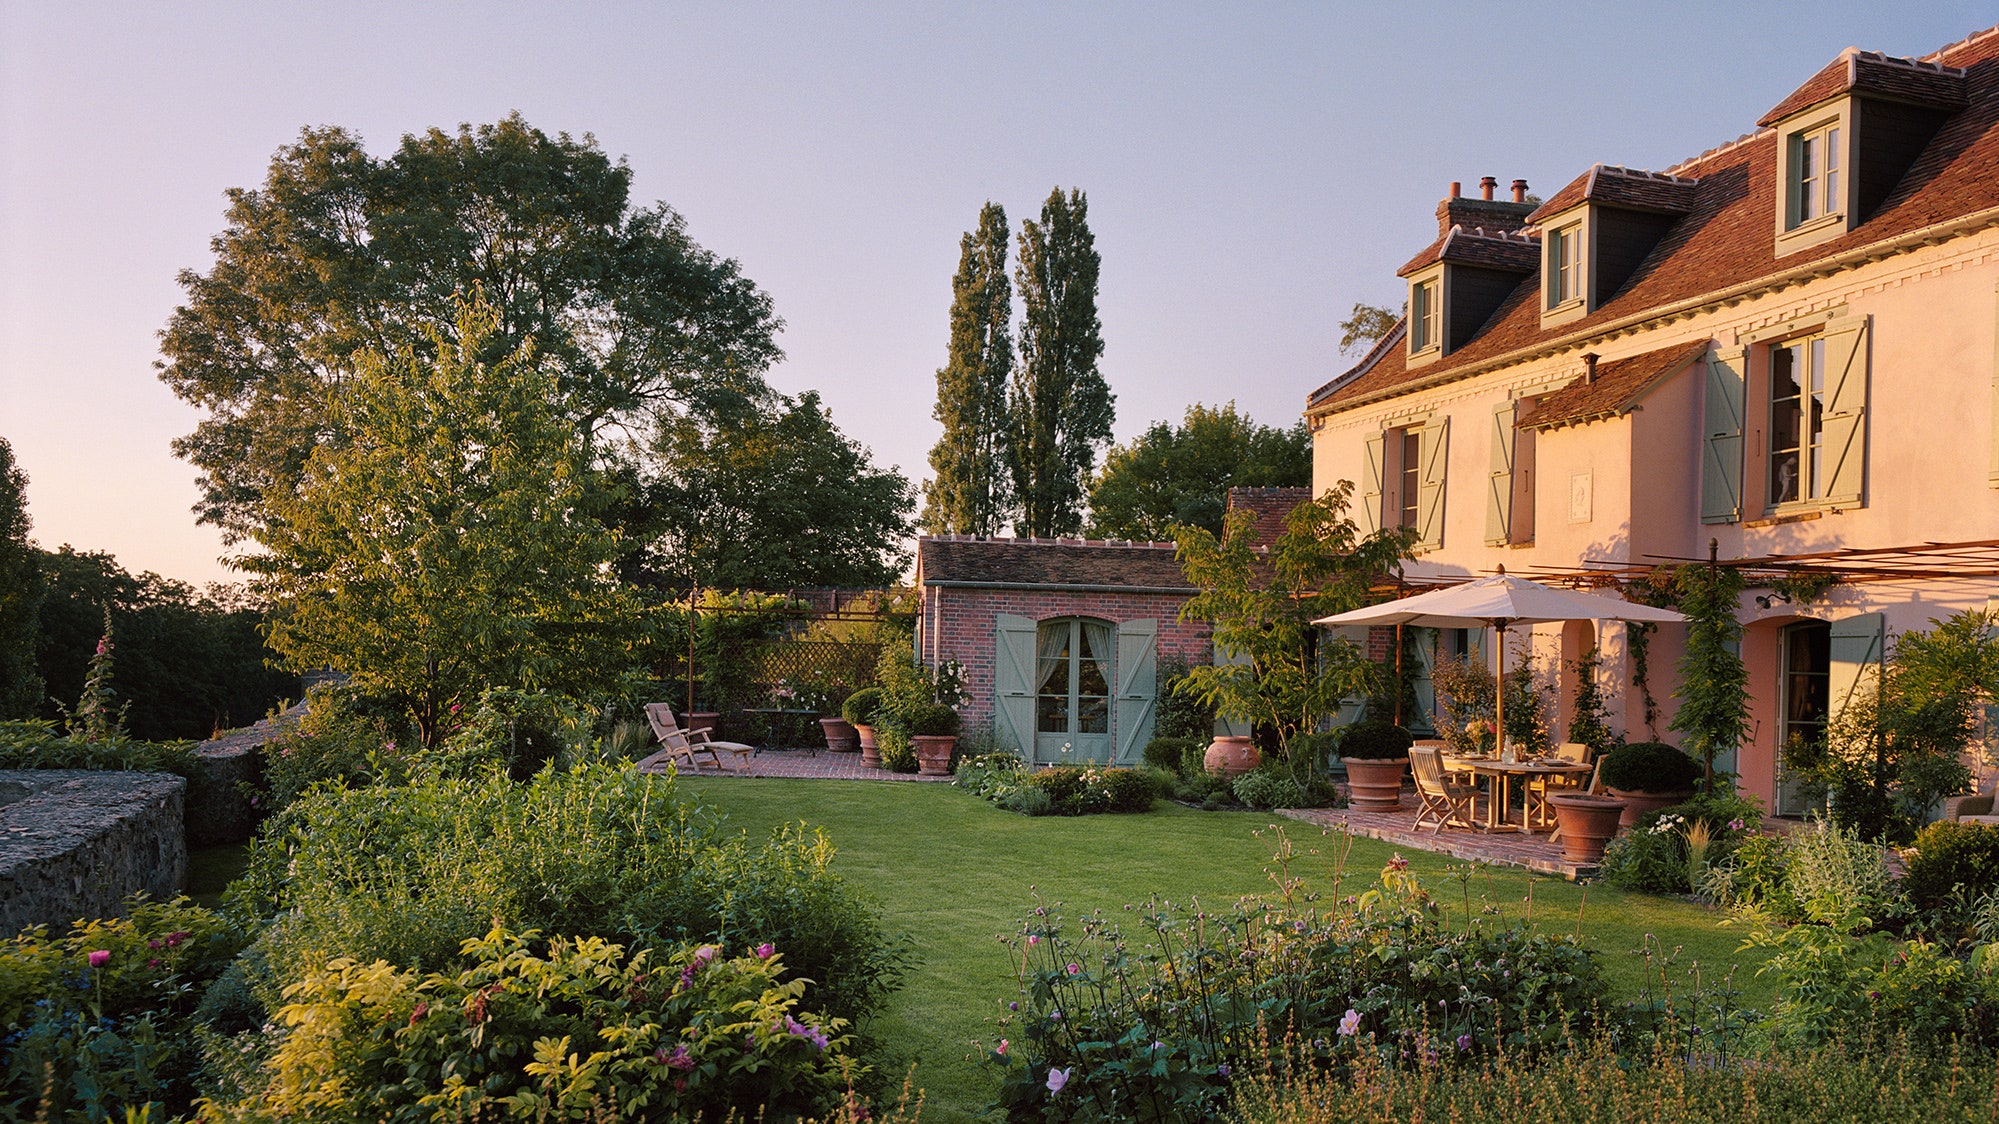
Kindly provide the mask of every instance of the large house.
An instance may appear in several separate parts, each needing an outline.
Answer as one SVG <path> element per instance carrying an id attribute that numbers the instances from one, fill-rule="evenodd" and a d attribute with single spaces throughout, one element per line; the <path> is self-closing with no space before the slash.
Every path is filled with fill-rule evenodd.
<path id="1" fill-rule="evenodd" d="M 1786 812 L 1801 806 L 1781 772 L 1777 748 L 1791 735 L 1813 736 L 1900 633 L 1992 599 L 1999 589 L 1999 27 L 1913 60 L 1849 48 L 1762 117 L 1756 131 L 1663 171 L 1595 165 L 1536 206 L 1519 180 L 1506 200 L 1489 177 L 1475 199 L 1453 188 L 1438 209 L 1438 237 L 1398 271 L 1408 284 L 1405 320 L 1354 367 L 1308 396 L 1316 489 L 1353 480 L 1360 523 L 1412 527 L 1421 545 L 1409 578 L 1442 580 L 1497 571 L 1595 585 L 1654 565 L 1710 558 L 1742 566 L 1758 584 L 1742 597 L 1754 730 L 1732 763 L 1744 787 Z M 1597 645 L 1628 736 L 1649 736 L 1622 625 L 1580 622 L 1520 636 L 1521 653 L 1551 668 Z M 1649 679 L 1664 734 L 1683 636 L 1669 627 L 1652 641 Z M 1804 573 L 1839 579 L 1822 597 L 1794 596 L 1782 577 Z M 1478 652 L 1479 635 L 1436 635 L 1424 651 Z M 1572 674 L 1560 688 L 1564 708 L 1575 694 Z"/>

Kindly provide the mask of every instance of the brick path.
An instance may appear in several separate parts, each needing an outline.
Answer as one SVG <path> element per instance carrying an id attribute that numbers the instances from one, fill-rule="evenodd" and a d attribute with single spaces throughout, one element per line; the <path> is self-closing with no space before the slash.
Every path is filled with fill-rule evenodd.
<path id="1" fill-rule="evenodd" d="M 1361 812 L 1348 809 L 1305 809 L 1280 811 L 1283 816 L 1327 827 L 1344 827 L 1353 834 L 1402 846 L 1490 863 L 1517 866 L 1571 880 L 1594 874 L 1595 864 L 1580 865 L 1563 860 L 1559 842 L 1550 842 L 1547 834 L 1494 833 L 1448 828 L 1435 832 L 1427 827 L 1420 831 L 1413 828 L 1419 802 L 1411 790 L 1403 793 L 1401 811 L 1392 813 Z"/>
<path id="2" fill-rule="evenodd" d="M 700 768 L 698 775 L 754 778 L 950 782 L 950 777 L 931 777 L 893 772 L 885 769 L 861 766 L 859 752 L 810 751 L 799 749 L 761 749 L 751 757 L 746 770 Z"/>

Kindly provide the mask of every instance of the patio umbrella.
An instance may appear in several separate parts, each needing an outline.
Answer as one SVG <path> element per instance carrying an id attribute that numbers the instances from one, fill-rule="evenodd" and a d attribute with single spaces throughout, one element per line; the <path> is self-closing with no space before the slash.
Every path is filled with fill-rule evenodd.
<path id="1" fill-rule="evenodd" d="M 1403 624 L 1437 628 L 1495 628 L 1498 666 L 1495 715 L 1496 746 L 1504 748 L 1504 634 L 1511 625 L 1606 619 L 1645 622 L 1669 622 L 1687 619 L 1681 613 L 1597 595 L 1561 589 L 1506 575 L 1502 566 L 1497 575 L 1319 619 L 1315 625 L 1380 625 Z"/>

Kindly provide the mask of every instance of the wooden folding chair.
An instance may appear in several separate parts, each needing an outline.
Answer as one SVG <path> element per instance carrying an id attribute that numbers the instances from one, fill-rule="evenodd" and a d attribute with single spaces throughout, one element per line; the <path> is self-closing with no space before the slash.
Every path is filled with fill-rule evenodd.
<path id="1" fill-rule="evenodd" d="M 747 772 L 755 747 L 746 744 L 712 739 L 709 730 L 684 731 L 679 727 L 668 703 L 655 703 L 644 706 L 648 721 L 663 749 L 637 763 L 640 772 L 661 772 L 669 762 L 700 773 L 704 756 L 717 772 Z M 733 769 L 723 766 L 721 753 L 731 754 L 737 764 Z"/>
<path id="2" fill-rule="evenodd" d="M 1433 746 L 1411 746 L 1410 759 L 1417 790 L 1421 803 L 1415 823 L 1417 830 L 1429 823 L 1439 835 L 1443 826 L 1477 828 L 1475 810 L 1476 786 L 1450 780 L 1442 766 L 1440 750 Z"/>
<path id="3" fill-rule="evenodd" d="M 1590 781 L 1583 791 L 1587 794 L 1596 795 L 1602 794 L 1604 790 L 1601 778 L 1602 771 L 1607 755 L 1602 755 L 1597 757 Z M 1559 824 L 1549 836 L 1549 842 L 1559 841 L 1561 837 L 1561 832 Z"/>

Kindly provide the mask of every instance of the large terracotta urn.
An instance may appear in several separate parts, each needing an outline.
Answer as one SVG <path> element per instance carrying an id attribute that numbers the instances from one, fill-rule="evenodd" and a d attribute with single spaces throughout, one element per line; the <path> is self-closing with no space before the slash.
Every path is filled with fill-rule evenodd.
<path id="1" fill-rule="evenodd" d="M 919 767 L 918 773 L 922 776 L 951 776 L 951 754 L 957 739 L 955 735 L 912 735 L 911 739 Z"/>
<path id="2" fill-rule="evenodd" d="M 1244 736 L 1223 735 L 1215 737 L 1204 755 L 1203 764 L 1205 771 L 1225 777 L 1235 777 L 1254 770 L 1260 763 L 1260 752 L 1250 737 Z"/>
<path id="3" fill-rule="evenodd" d="M 1371 759 L 1341 758 L 1347 772 L 1350 792 L 1350 808 L 1362 812 L 1393 812 L 1400 809 L 1402 784 L 1408 763 L 1408 757 L 1389 759 Z"/>
<path id="4" fill-rule="evenodd" d="M 1579 793 L 1557 793 L 1549 797 L 1557 818 L 1564 859 L 1569 862 L 1593 864 L 1601 861 L 1608 843 L 1618 833 L 1627 802 L 1619 798 Z"/>
<path id="5" fill-rule="evenodd" d="M 863 766 L 880 768 L 882 764 L 874 726 L 856 723 L 854 727 L 861 755 L 860 761 Z"/>
<path id="6" fill-rule="evenodd" d="M 858 737 L 855 727 L 843 718 L 819 718 L 829 750 L 835 752 L 857 752 L 860 748 Z"/>
<path id="7" fill-rule="evenodd" d="M 1620 827 L 1633 827 L 1648 813 L 1683 804 L 1695 795 L 1691 789 L 1665 793 L 1656 793 L 1627 790 L 1606 786 L 1607 792 L 1625 803 L 1620 822 Z"/>

